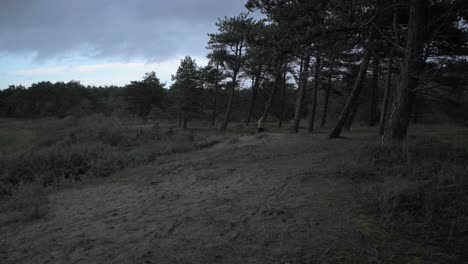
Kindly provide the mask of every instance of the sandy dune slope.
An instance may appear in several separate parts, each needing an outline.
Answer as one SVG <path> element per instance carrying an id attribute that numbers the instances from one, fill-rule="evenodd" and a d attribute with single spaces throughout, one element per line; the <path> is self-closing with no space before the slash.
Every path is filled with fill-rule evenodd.
<path id="1" fill-rule="evenodd" d="M 324 251 L 329 243 L 346 235 L 346 230 L 352 229 L 351 212 L 353 205 L 348 184 L 329 173 L 351 157 L 343 154 L 362 142 L 358 139 L 327 141 L 316 136 L 267 134 L 263 136 L 244 136 L 201 151 L 165 157 L 150 166 L 125 171 L 114 177 L 114 182 L 65 190 L 51 195 L 49 213 L 44 219 L 29 223 L 2 227 L 0 241 L 0 263 L 232 263 L 310 263 L 320 259 L 319 253 Z"/>

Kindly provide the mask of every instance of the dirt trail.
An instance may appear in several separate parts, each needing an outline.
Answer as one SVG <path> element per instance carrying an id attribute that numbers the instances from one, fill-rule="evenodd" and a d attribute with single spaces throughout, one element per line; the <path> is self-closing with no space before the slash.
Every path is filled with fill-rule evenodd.
<path id="1" fill-rule="evenodd" d="M 279 263 L 309 263 L 317 260 L 319 251 L 329 242 L 342 237 L 346 230 L 353 228 L 350 217 L 353 206 L 349 186 L 328 173 L 351 158 L 343 153 L 362 143 L 359 139 L 330 141 L 322 140 L 320 136 L 268 134 L 262 137 L 246 136 L 201 151 L 165 157 L 150 166 L 124 171 L 116 182 L 61 191 L 50 196 L 50 209 L 45 219 L 16 226 L 12 225 L 0 228 L 0 263 Z"/>

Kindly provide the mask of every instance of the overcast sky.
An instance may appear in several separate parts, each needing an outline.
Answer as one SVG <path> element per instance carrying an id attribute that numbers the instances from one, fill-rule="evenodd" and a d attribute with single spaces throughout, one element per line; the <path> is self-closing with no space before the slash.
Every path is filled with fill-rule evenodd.
<path id="1" fill-rule="evenodd" d="M 0 90 L 11 84 L 29 85 L 42 80 L 61 81 L 77 80 L 86 85 L 123 85 L 132 80 L 139 80 L 147 71 L 155 71 L 163 82 L 170 82 L 170 76 L 175 73 L 181 58 L 186 55 L 190 55 L 196 59 L 199 64 L 205 64 L 207 33 L 216 32 L 215 22 L 220 17 L 237 15 L 244 10 L 245 0 L 0 0 Z"/>

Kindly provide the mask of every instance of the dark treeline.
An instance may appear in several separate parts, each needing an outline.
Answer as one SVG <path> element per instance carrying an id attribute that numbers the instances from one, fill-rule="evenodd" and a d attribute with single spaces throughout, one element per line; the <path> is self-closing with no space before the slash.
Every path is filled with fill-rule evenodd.
<path id="1" fill-rule="evenodd" d="M 29 87 L 19 86 L 12 86 L 0 91 L 0 117 L 13 118 L 22 118 L 61 117 L 72 116 L 81 117 L 96 114 L 113 115 L 125 117 L 136 117 L 144 119 L 185 120 L 186 126 L 189 119 L 204 120 L 211 122 L 214 113 L 216 122 L 221 115 L 227 102 L 226 83 L 219 83 L 217 89 L 217 107 L 214 106 L 214 87 L 206 82 L 189 83 L 188 89 L 183 89 L 184 82 L 175 82 L 168 90 L 165 84 L 160 82 L 154 72 L 146 73 L 142 81 L 134 81 L 130 84 L 122 87 L 118 86 L 107 86 L 103 87 L 85 86 L 76 81 L 51 83 L 52 82 L 41 82 L 33 84 Z M 233 115 L 234 120 L 243 120 L 251 98 L 250 90 L 244 89 L 235 94 L 235 101 Z M 258 106 L 253 110 L 253 116 L 258 117 L 263 110 L 261 106 L 269 97 L 269 92 L 267 84 L 259 86 L 257 93 Z M 290 116 L 293 108 L 294 88 L 292 84 L 287 84 L 286 94 L 290 102 L 285 111 Z M 279 118 L 280 102 L 276 97 L 272 104 L 271 113 L 274 118 Z M 196 73 L 198 79 L 207 78 L 205 70 L 198 67 Z"/>
<path id="2" fill-rule="evenodd" d="M 310 133 L 318 127 L 331 127 L 329 138 L 337 138 L 356 121 L 365 122 L 370 126 L 378 126 L 384 142 L 400 141 L 404 139 L 410 122 L 429 122 L 437 119 L 442 113 L 449 121 L 466 122 L 468 56 L 467 35 L 468 2 L 461 0 L 395 0 L 391 1 L 375 0 L 340 1 L 308 0 L 249 0 L 246 5 L 247 11 L 259 11 L 265 15 L 265 19 L 256 20 L 247 13 L 221 19 L 217 23 L 218 31 L 209 35 L 208 50 L 209 65 L 200 68 L 190 56 L 183 59 L 170 87 L 160 82 L 155 73 L 147 73 L 141 81 L 135 81 L 124 87 L 85 87 L 76 82 L 58 83 L 41 82 L 28 88 L 13 86 L 0 92 L 0 115 L 7 117 L 30 117 L 80 115 L 100 112 L 108 115 L 118 113 L 147 118 L 178 119 L 181 127 L 187 128 L 190 119 L 206 120 L 226 131 L 230 121 L 249 123 L 268 120 L 282 126 L 289 121 L 292 132 L 297 132 L 304 124 Z"/>

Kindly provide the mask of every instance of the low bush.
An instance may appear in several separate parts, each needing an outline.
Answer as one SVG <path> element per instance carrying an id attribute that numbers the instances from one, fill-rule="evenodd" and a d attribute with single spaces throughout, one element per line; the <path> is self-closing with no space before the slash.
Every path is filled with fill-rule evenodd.
<path id="1" fill-rule="evenodd" d="M 13 201 L 13 197 L 24 195 L 17 192 L 24 189 L 28 186 L 43 187 L 54 186 L 82 180 L 84 178 L 99 178 L 106 177 L 121 169 L 143 165 L 156 160 L 158 156 L 180 152 L 184 152 L 211 146 L 221 141 L 221 136 L 206 136 L 202 137 L 192 132 L 177 131 L 171 129 L 171 133 L 166 133 L 156 124 L 152 126 L 144 125 L 131 121 L 124 122 L 118 119 L 98 115 L 80 119 L 68 118 L 61 120 L 45 120 L 35 126 L 31 125 L 27 127 L 37 135 L 33 144 L 6 152 L 0 152 L 0 201 Z M 13 210 L 23 210 L 19 207 Z"/>
<path id="2" fill-rule="evenodd" d="M 5 224 L 13 222 L 26 221 L 38 219 L 44 216 L 46 212 L 47 202 L 47 197 L 45 189 L 40 185 L 36 183 L 29 184 L 23 184 L 14 189 L 11 196 L 3 200 L 0 204 L 0 224 Z"/>

